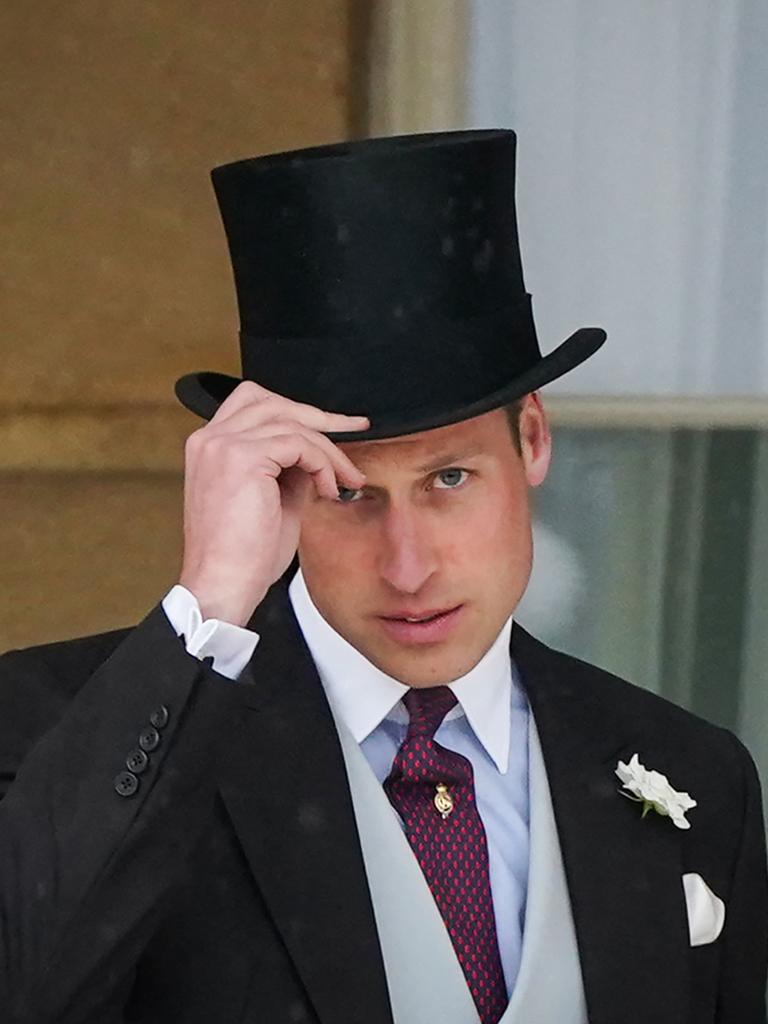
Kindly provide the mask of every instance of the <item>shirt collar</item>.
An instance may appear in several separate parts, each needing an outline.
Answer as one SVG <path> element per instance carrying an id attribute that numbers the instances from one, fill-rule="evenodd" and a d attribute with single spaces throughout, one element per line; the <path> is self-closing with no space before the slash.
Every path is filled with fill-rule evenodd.
<path id="1" fill-rule="evenodd" d="M 399 711 L 408 716 L 400 702 L 409 687 L 380 670 L 337 632 L 322 616 L 313 602 L 299 567 L 289 586 L 289 598 L 330 703 L 360 744 L 386 717 L 400 717 Z M 518 707 L 524 699 L 510 661 L 509 650 L 512 621 L 511 615 L 504 624 L 493 644 L 477 664 L 468 673 L 449 684 L 458 699 L 461 710 L 455 709 L 446 718 L 465 714 L 474 733 L 502 774 L 506 774 L 509 757 L 511 696 Z"/>

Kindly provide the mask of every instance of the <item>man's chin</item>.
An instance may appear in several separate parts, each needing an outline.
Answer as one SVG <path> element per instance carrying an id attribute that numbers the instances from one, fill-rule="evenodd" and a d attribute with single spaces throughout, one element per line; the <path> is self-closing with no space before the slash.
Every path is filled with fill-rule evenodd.
<path id="1" fill-rule="evenodd" d="M 460 657 L 456 651 L 439 653 L 435 648 L 416 650 L 403 648 L 395 652 L 379 650 L 376 654 L 365 654 L 368 660 L 388 676 L 405 685 L 416 688 L 425 688 L 448 684 L 465 675 L 472 667 L 473 663 L 466 658 L 466 651 Z"/>

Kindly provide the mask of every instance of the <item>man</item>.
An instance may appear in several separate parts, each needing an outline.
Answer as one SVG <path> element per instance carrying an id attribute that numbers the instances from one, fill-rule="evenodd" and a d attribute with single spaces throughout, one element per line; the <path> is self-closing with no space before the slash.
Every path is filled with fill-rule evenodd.
<path id="1" fill-rule="evenodd" d="M 10 784 L 0 808 L 2 999 L 6 1020 L 46 1022 L 160 1021 L 497 1024 L 754 1024 L 765 1021 L 768 887 L 760 789 L 752 758 L 735 736 L 635 686 L 542 645 L 513 621 L 533 559 L 528 492 L 546 477 L 552 442 L 537 389 L 590 356 L 606 335 L 587 327 L 542 358 L 521 271 L 513 200 L 515 137 L 510 131 L 479 131 L 369 140 L 241 161 L 213 171 L 230 248 L 240 309 L 243 379 L 192 373 L 176 384 L 180 399 L 209 422 L 191 435 L 186 447 L 184 558 L 179 582 L 136 628 L 7 654 L 3 660 L 3 774 Z"/>

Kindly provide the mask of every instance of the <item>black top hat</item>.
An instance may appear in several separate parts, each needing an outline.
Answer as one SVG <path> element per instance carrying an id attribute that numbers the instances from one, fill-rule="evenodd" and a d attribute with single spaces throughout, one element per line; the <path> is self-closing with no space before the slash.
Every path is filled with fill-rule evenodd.
<path id="1" fill-rule="evenodd" d="M 371 426 L 365 431 L 328 433 L 335 440 L 387 438 L 451 424 L 497 408 L 568 372 L 595 352 L 607 337 L 601 328 L 581 328 L 545 357 L 541 355 L 522 272 L 514 198 L 516 136 L 512 130 L 479 130 L 397 136 L 340 143 L 242 160 L 213 169 L 212 178 L 229 245 L 238 300 L 243 379 L 251 379 L 280 394 L 334 412 L 368 415 Z M 176 383 L 176 394 L 185 407 L 208 419 L 241 380 L 221 373 L 204 372 L 182 376 Z"/>

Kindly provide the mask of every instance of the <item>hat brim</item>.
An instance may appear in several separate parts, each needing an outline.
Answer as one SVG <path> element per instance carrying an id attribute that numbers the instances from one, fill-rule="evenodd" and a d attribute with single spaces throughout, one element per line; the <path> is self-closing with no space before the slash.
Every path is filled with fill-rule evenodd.
<path id="1" fill-rule="evenodd" d="M 375 440 L 415 433 L 448 425 L 478 416 L 515 400 L 562 376 L 579 365 L 596 352 L 606 340 L 607 334 L 602 328 L 584 327 L 577 331 L 526 371 L 496 390 L 469 404 L 449 409 L 426 405 L 405 411 L 396 409 L 392 414 L 377 417 L 366 431 L 323 432 L 334 441 L 363 440 Z M 242 382 L 241 378 L 210 371 L 185 374 L 175 383 L 175 394 L 183 406 L 204 419 L 210 420 L 233 390 Z"/>

